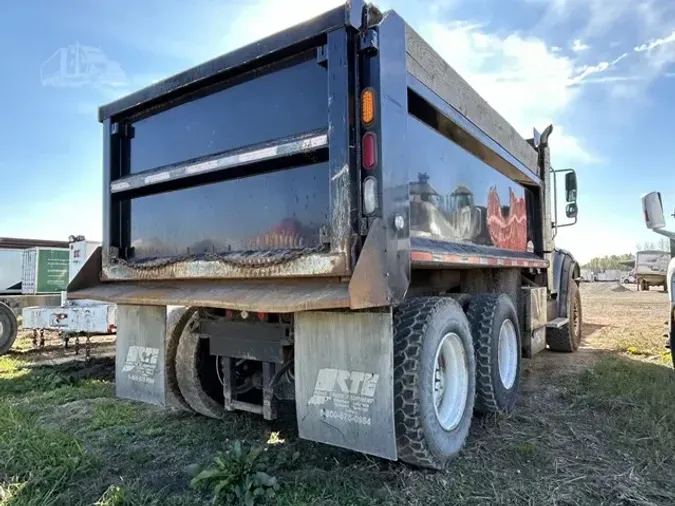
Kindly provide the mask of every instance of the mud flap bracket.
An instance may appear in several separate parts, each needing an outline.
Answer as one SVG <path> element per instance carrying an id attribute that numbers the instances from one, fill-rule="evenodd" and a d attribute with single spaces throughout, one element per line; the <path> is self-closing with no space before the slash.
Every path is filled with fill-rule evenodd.
<path id="1" fill-rule="evenodd" d="M 380 312 L 302 312 L 295 315 L 295 371 L 296 407 L 300 438 L 329 444 L 393 460 L 397 459 L 394 419 L 393 378 L 393 326 L 391 309 Z"/>

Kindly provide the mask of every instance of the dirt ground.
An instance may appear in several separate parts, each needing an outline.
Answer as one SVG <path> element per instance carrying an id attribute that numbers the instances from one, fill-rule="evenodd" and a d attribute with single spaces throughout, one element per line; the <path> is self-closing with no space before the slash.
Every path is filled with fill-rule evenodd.
<path id="1" fill-rule="evenodd" d="M 292 406 L 282 411 L 282 418 L 270 424 L 253 415 L 234 413 L 219 421 L 114 398 L 114 344 L 110 338 L 93 339 L 91 362 L 63 347 L 56 335 L 48 335 L 45 348 L 34 350 L 29 333 L 22 334 L 14 351 L 0 359 L 0 505 L 160 505 L 179 506 L 210 504 L 212 490 L 196 490 L 189 485 L 196 469 L 209 468 L 217 454 L 232 455 L 234 445 L 261 449 L 261 457 L 251 458 L 279 482 L 279 488 L 267 504 L 330 506 L 378 504 L 435 505 L 675 505 L 675 378 L 663 335 L 668 308 L 667 295 L 659 291 L 636 292 L 633 287 L 596 283 L 581 285 L 585 338 L 577 354 L 542 353 L 524 365 L 519 409 L 508 417 L 476 417 L 465 450 L 441 472 L 429 472 L 298 439 Z"/>

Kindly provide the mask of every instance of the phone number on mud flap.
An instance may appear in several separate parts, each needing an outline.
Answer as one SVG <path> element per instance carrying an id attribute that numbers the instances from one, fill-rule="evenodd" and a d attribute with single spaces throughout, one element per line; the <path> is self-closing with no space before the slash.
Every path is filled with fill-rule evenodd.
<path id="1" fill-rule="evenodd" d="M 323 414 L 325 418 L 332 419 L 336 419 L 344 421 L 351 422 L 363 425 L 371 425 L 371 418 L 369 417 L 342 412 L 338 412 L 331 410 L 324 410 Z"/>

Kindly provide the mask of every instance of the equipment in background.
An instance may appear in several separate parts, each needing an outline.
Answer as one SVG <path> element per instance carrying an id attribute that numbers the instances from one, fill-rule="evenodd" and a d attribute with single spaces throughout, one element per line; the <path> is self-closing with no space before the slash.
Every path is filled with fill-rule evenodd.
<path id="1" fill-rule="evenodd" d="M 59 332 L 67 349 L 71 339 L 75 340 L 75 353 L 79 355 L 80 341 L 81 336 L 85 339 L 85 358 L 89 359 L 90 351 L 90 340 L 92 335 L 108 335 L 116 333 L 117 306 L 115 304 L 91 300 L 80 300 L 68 301 L 64 290 L 61 295 L 61 306 L 37 306 L 22 308 L 23 329 L 33 329 L 33 345 L 43 347 L 45 343 L 44 332 L 49 331 Z M 72 281 L 86 262 L 100 247 L 100 243 L 85 240 L 83 236 L 71 236 L 71 242 L 66 250 L 67 256 L 65 260 L 66 269 L 65 280 Z M 30 256 L 30 267 L 35 263 Z M 63 261 L 59 258 L 59 269 Z M 59 272 L 59 279 L 63 276 Z M 38 251 L 37 255 L 44 254 Z"/>

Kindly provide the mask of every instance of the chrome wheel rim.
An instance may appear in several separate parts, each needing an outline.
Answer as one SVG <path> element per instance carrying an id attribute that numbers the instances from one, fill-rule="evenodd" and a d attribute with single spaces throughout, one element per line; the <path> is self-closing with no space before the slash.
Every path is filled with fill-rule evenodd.
<path id="1" fill-rule="evenodd" d="M 2 321 L 0 321 L 0 337 L 4 336 L 4 325 Z"/>
<path id="2" fill-rule="evenodd" d="M 506 389 L 512 388 L 516 379 L 518 364 L 518 347 L 517 336 L 514 324 L 510 319 L 506 319 L 502 324 L 499 332 L 498 355 L 498 362 L 500 378 L 503 385 Z"/>
<path id="3" fill-rule="evenodd" d="M 469 368 L 466 353 L 461 339 L 456 333 L 448 333 L 441 340 L 436 351 L 434 363 L 433 386 L 433 398 L 436 417 L 442 428 L 447 431 L 455 429 L 459 424 L 464 413 L 468 397 L 469 383 Z"/>

